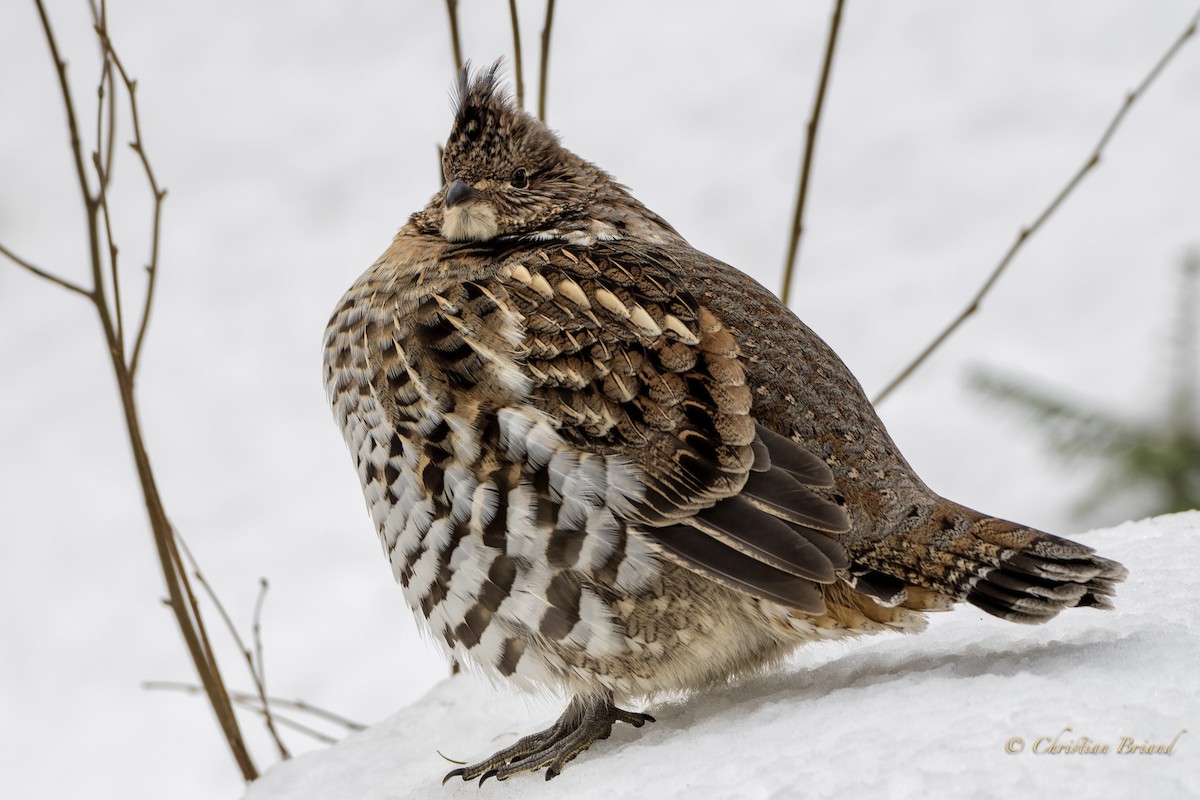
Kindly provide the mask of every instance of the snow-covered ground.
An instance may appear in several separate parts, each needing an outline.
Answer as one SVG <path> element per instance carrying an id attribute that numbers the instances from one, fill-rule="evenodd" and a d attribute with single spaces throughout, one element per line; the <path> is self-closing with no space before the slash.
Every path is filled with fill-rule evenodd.
<path id="1" fill-rule="evenodd" d="M 1132 570 L 1115 614 L 1073 609 L 1041 627 L 1016 626 L 966 607 L 935 617 L 928 631 L 914 636 L 890 635 L 850 643 L 816 645 L 794 657 L 783 670 L 685 700 L 652 707 L 657 722 L 637 731 L 620 725 L 608 741 L 595 744 L 550 784 L 539 774 L 476 787 L 454 779 L 440 790 L 441 776 L 454 767 L 438 754 L 473 762 L 552 722 L 563 703 L 498 692 L 482 679 L 463 675 L 442 682 L 425 697 L 365 732 L 277 767 L 248 789 L 244 800 L 420 800 L 431 797 L 610 798 L 710 798 L 883 797 L 888 798 L 1195 797 L 1200 794 L 1200 696 L 1196 691 L 1195 665 L 1200 662 L 1200 623 L 1193 610 L 1200 583 L 1200 513 L 1190 512 L 1094 532 L 1082 540 L 1125 563 Z M 1132 749 L 1173 745 L 1167 754 Z"/>
<path id="2" fill-rule="evenodd" d="M 419 637 L 374 537 L 344 446 L 325 406 L 319 371 L 321 330 L 337 298 L 436 187 L 435 145 L 447 135 L 452 67 L 443 4 L 109 0 L 112 33 L 138 85 L 146 143 L 167 196 L 160 291 L 139 384 L 146 436 L 169 512 L 238 622 L 247 628 L 260 574 L 271 580 L 263 628 L 270 688 L 373 723 L 423 696 L 447 671 Z M 1011 241 L 1085 157 L 1121 100 L 1193 14 L 1195 0 L 1089 2 L 906 0 L 849 4 L 818 150 L 794 306 L 875 392 L 959 309 Z M 237 796 L 241 783 L 203 700 L 141 690 L 143 679 L 191 680 L 192 669 L 167 611 L 97 324 L 82 302 L 0 261 L 0 791 L 5 797 L 204 798 Z M 1126 414 L 1150 414 L 1163 403 L 1164 346 L 1181 252 L 1200 243 L 1200 42 L 1192 41 L 1129 116 L 1098 170 L 1020 256 L 976 318 L 880 411 L 906 455 L 929 484 L 960 502 L 1061 533 L 1123 521 L 1136 506 L 1080 523 L 1068 511 L 1092 477 L 1050 461 L 1032 433 L 964 389 L 964 372 L 975 364 L 1019 371 Z M 777 286 L 828 3 L 669 3 L 558 3 L 548 113 L 569 146 L 611 171 L 699 247 Z M 0 242 L 38 264 L 83 281 L 85 245 L 55 78 L 32 2 L 0 2 Z M 83 2 L 49 0 L 78 102 L 93 103 L 94 52 Z M 464 51 L 483 63 L 512 50 L 505 3 L 462 0 Z M 118 163 L 116 205 L 135 208 L 117 220 L 125 271 L 136 276 L 146 251 L 136 162 Z M 521 2 L 526 61 L 535 64 L 543 3 Z M 243 720 L 262 765 L 274 758 L 256 719 Z M 529 721 L 499 714 L 478 736 L 526 728 Z M 236 651 L 222 642 L 226 674 L 244 689 Z M 666 716 L 637 746 L 655 742 L 679 717 Z M 1158 564 L 1150 564 L 1145 591 L 1157 591 Z M 447 737 L 446 748 L 488 748 Z M 977 630 L 1017 636 L 989 622 Z M 297 751 L 315 746 L 286 733 Z M 906 741 L 912 724 L 890 733 Z"/>

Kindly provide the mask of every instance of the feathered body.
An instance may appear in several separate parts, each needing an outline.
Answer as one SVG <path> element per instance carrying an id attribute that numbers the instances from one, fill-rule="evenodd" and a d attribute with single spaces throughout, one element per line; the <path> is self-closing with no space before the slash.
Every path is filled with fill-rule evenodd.
<path id="1" fill-rule="evenodd" d="M 400 230 L 390 247 L 344 296 L 326 330 L 325 375 L 330 399 L 356 464 L 372 518 L 406 599 L 449 655 L 519 684 L 557 688 L 576 698 L 558 725 L 455 775 L 504 777 L 546 766 L 550 776 L 617 721 L 642 722 L 615 704 L 669 690 L 696 689 L 773 662 L 807 640 L 922 626 L 923 613 L 966 601 L 1007 620 L 1039 623 L 1071 605 L 1105 606 L 1124 570 L 1083 546 L 964 508 L 936 495 L 918 479 L 894 445 L 854 377 L 828 346 L 764 288 L 740 272 L 696 250 L 601 170 L 565 150 L 540 122 L 515 108 L 497 86 L 494 70 L 461 79 L 455 124 L 443 158 L 447 185 Z"/>

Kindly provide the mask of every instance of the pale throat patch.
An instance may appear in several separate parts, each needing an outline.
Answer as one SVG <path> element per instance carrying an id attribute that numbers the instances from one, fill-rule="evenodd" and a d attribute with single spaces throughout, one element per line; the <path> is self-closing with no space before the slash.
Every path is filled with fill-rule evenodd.
<path id="1" fill-rule="evenodd" d="M 450 241 L 458 242 L 465 241 L 485 241 L 494 237 L 499 230 L 495 210 L 491 204 L 477 199 L 472 202 L 464 203 L 445 210 L 442 232 L 443 237 Z"/>

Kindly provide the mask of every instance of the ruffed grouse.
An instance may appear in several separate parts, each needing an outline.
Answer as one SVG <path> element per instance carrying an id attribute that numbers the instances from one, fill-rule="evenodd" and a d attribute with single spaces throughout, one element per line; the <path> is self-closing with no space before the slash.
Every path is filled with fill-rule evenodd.
<path id="1" fill-rule="evenodd" d="M 1004 619 L 1037 624 L 1072 606 L 1106 607 L 1125 570 L 1087 547 L 957 505 L 927 489 L 898 452 L 855 378 L 829 347 L 762 286 L 730 266 L 698 251 L 603 171 L 568 151 L 540 121 L 517 108 L 498 85 L 495 67 L 460 75 L 455 119 L 442 161 L 446 184 L 342 298 L 326 330 L 324 370 L 330 402 L 351 451 L 379 537 L 409 604 L 449 655 L 492 676 L 568 693 L 571 703 L 556 724 L 449 776 L 504 778 L 545 768 L 548 779 L 621 720 L 639 727 L 651 717 L 617 707 L 635 698 L 704 687 L 778 660 L 803 642 L 877 631 L 920 629 L 924 613 L 964 601 Z"/>

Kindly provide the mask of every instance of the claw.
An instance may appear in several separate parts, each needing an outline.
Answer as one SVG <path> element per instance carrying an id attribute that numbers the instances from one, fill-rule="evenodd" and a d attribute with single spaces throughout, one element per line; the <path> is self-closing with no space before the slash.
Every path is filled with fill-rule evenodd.
<path id="1" fill-rule="evenodd" d="M 650 715 L 622 710 L 616 707 L 609 698 L 575 698 L 555 724 L 545 730 L 525 737 L 481 762 L 452 770 L 443 778 L 443 785 L 453 777 L 461 777 L 465 782 L 478 778 L 479 786 L 494 776 L 500 782 L 516 775 L 533 772 L 546 768 L 545 780 L 550 780 L 560 775 L 565 764 L 587 749 L 594 742 L 608 738 L 615 723 L 624 722 L 638 728 L 655 719 Z"/>

